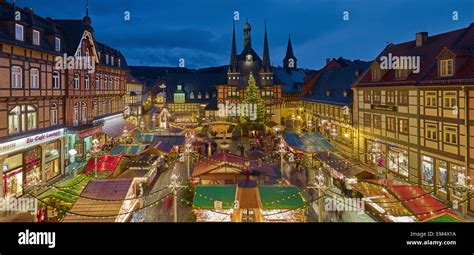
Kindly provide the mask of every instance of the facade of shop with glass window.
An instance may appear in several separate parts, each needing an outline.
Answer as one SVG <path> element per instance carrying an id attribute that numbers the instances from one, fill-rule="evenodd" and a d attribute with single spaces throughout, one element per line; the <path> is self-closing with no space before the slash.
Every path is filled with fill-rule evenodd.
<path id="1" fill-rule="evenodd" d="M 35 134 L 27 135 L 21 138 L 8 141 L 0 144 L 0 163 L 2 163 L 3 179 L 3 194 L 7 197 L 16 197 L 24 195 L 25 190 L 28 186 L 36 183 L 49 181 L 59 176 L 64 173 L 64 152 L 63 150 L 65 142 L 64 138 L 65 132 L 64 128 L 43 132 L 35 132 Z"/>
<path id="2" fill-rule="evenodd" d="M 382 168 L 404 180 L 417 184 L 446 202 L 454 204 L 459 203 L 459 207 L 466 208 L 466 200 L 470 212 L 474 211 L 474 199 L 468 200 L 468 189 L 474 178 L 474 76 L 465 70 L 472 68 L 467 63 L 474 60 L 474 56 L 459 53 L 473 43 L 474 25 L 465 28 L 430 37 L 425 33 L 418 33 L 414 41 L 388 46 L 379 55 L 368 70 L 354 86 L 354 105 L 357 127 L 357 148 L 360 160 L 377 168 Z M 424 60 L 420 64 L 420 73 L 408 69 L 389 70 L 381 68 L 381 57 L 390 53 L 394 56 L 418 56 L 422 53 Z M 444 43 L 435 43 L 439 39 Z"/>

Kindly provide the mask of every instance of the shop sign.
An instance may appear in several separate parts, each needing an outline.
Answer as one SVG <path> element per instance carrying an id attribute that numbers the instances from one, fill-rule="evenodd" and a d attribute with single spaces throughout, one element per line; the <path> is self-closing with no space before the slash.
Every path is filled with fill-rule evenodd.
<path id="1" fill-rule="evenodd" d="M 92 136 L 94 135 L 102 132 L 102 128 L 101 126 L 97 126 L 99 127 L 92 128 L 79 133 L 78 137 L 82 140 L 83 139 L 87 137 Z"/>
<path id="2" fill-rule="evenodd" d="M 44 133 L 37 135 L 19 139 L 14 141 L 1 144 L 0 145 L 0 155 L 8 153 L 31 146 L 35 145 L 54 140 L 55 139 L 62 137 L 64 134 L 64 129 L 61 129 L 53 131 Z"/>
<path id="3" fill-rule="evenodd" d="M 374 110 L 392 111 L 394 112 L 397 111 L 397 106 L 387 105 L 371 105 L 371 109 Z"/>

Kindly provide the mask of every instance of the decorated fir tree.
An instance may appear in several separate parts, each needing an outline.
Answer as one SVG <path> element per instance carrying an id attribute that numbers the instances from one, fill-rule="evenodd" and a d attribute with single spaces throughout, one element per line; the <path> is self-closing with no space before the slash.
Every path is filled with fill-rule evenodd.
<path id="1" fill-rule="evenodd" d="M 254 124 L 263 123 L 265 119 L 265 103 L 261 96 L 260 91 L 257 86 L 254 76 L 251 73 L 248 80 L 248 85 L 246 89 L 243 103 L 250 109 L 245 117 L 246 121 Z M 257 116 L 251 116 L 255 114 Z"/>

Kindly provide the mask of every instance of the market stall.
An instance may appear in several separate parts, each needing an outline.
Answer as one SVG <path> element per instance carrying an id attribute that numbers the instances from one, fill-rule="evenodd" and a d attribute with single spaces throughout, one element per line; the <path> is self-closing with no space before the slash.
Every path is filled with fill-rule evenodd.
<path id="1" fill-rule="evenodd" d="M 240 222 L 244 221 L 263 222 L 304 222 L 306 206 L 304 200 L 299 191 L 295 186 L 274 185 L 263 185 L 259 186 L 255 183 L 243 184 L 247 181 L 243 181 L 236 185 L 197 185 L 194 198 L 193 209 L 199 222 Z"/>

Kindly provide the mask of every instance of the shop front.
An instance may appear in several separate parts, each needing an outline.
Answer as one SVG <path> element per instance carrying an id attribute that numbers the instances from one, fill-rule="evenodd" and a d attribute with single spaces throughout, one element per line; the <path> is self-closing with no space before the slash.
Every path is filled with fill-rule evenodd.
<path id="1" fill-rule="evenodd" d="M 367 152 L 365 158 L 367 164 L 377 170 L 380 175 L 384 170 L 388 170 L 386 172 L 399 177 L 402 179 L 409 179 L 409 161 L 408 148 L 405 146 L 385 141 L 378 139 L 365 139 L 365 146 Z"/>
<path id="2" fill-rule="evenodd" d="M 75 155 L 68 155 L 68 160 L 67 164 L 76 162 L 80 163 L 85 162 L 92 156 L 90 152 L 92 145 L 92 140 L 96 138 L 105 143 L 105 135 L 102 134 L 102 125 L 82 130 L 67 130 L 68 135 L 67 138 L 68 145 L 68 149 L 75 149 Z M 69 150 L 65 153 L 69 154 Z"/>
<path id="3" fill-rule="evenodd" d="M 434 191 L 437 196 L 441 198 L 452 202 L 455 201 L 462 201 L 466 195 L 464 191 L 465 191 L 468 184 L 467 181 L 467 172 L 466 167 L 456 163 L 449 162 L 432 155 L 422 155 L 421 168 L 422 168 L 421 175 L 422 173 L 423 189 L 430 191 Z"/>
<path id="4" fill-rule="evenodd" d="M 63 149 L 65 130 L 60 129 L 53 131 L 39 134 L 4 143 L 0 145 L 0 156 L 2 157 L 3 185 L 3 192 L 6 197 L 18 197 L 24 194 L 25 187 L 40 182 L 48 181 L 60 175 L 64 172 L 64 156 Z"/>

